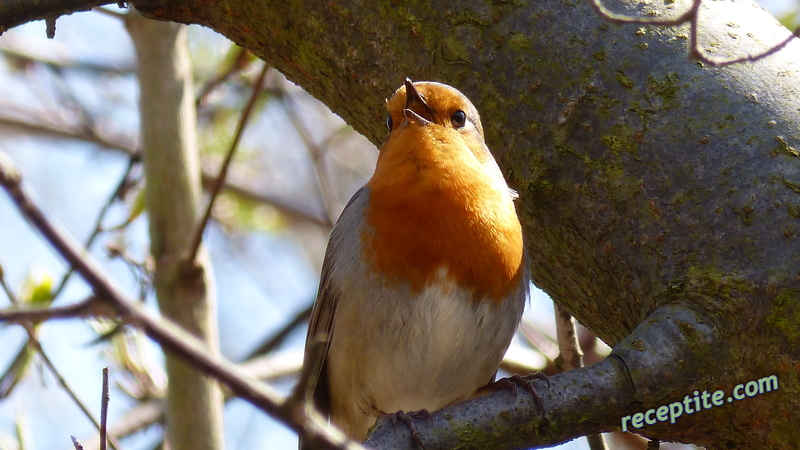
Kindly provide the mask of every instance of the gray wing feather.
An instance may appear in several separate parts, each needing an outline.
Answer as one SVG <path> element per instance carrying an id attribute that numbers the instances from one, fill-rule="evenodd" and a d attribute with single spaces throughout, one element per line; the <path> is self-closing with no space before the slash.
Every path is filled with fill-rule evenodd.
<path id="1" fill-rule="evenodd" d="M 319 336 L 327 335 L 327 342 L 322 353 L 323 363 L 316 378 L 317 382 L 313 389 L 315 405 L 320 412 L 327 416 L 330 414 L 330 395 L 327 377 L 327 356 L 331 339 L 333 322 L 339 298 L 342 294 L 331 282 L 331 274 L 337 262 L 335 257 L 336 249 L 349 243 L 342 238 L 349 237 L 358 237 L 358 230 L 343 229 L 342 224 L 352 225 L 359 220 L 348 220 L 350 216 L 362 214 L 359 208 L 363 208 L 369 191 L 366 187 L 362 187 L 353 196 L 347 204 L 332 231 L 322 266 L 320 284 L 316 300 L 312 312 L 306 340 L 306 351 L 310 342 Z M 307 351 L 303 364 L 309 364 L 308 358 L 309 352 Z"/>

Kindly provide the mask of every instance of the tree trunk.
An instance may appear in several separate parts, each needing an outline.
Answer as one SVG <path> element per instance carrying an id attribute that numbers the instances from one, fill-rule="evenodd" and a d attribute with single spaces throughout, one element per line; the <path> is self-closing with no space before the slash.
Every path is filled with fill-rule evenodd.
<path id="1" fill-rule="evenodd" d="M 154 281 L 159 306 L 161 313 L 207 343 L 210 352 L 218 353 L 215 293 L 210 263 L 204 250 L 200 251 L 195 261 L 186 261 L 190 241 L 198 224 L 201 187 L 192 77 L 189 62 L 186 28 L 178 24 L 152 21 L 134 13 L 127 17 L 127 25 L 137 51 L 140 93 L 141 143 L 146 184 L 146 204 L 150 226 L 151 251 L 156 263 Z M 223 415 L 223 397 L 218 384 L 169 352 L 165 352 L 166 366 L 169 383 L 166 405 L 167 439 L 172 450 L 224 450 Z"/>

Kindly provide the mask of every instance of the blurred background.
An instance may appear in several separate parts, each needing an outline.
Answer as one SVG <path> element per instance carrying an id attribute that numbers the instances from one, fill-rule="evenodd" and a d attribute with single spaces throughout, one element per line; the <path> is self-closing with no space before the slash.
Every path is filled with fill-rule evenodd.
<path id="1" fill-rule="evenodd" d="M 270 68 L 222 192 L 204 236 L 216 277 L 221 351 L 230 361 L 239 362 L 285 394 L 291 389 L 300 366 L 307 319 L 315 294 L 328 231 L 349 198 L 371 175 L 377 155 L 375 147 L 307 93 Z M 25 183 L 53 218 L 84 243 L 123 289 L 156 309 L 151 286 L 147 217 L 142 211 L 142 171 L 137 156 L 139 116 L 135 53 L 123 21 L 127 11 L 110 7 L 58 18 L 55 39 L 47 40 L 44 22 L 35 22 L 8 31 L 0 37 L 0 151 L 22 170 Z M 124 449 L 162 449 L 161 400 L 166 383 L 160 348 L 133 329 L 118 330 L 100 320 L 49 321 L 36 329 L 43 351 L 36 351 L 23 327 L 0 325 L 0 450 L 72 449 L 71 434 L 88 448 L 97 448 L 96 430 L 73 397 L 77 397 L 94 417 L 100 417 L 101 367 L 109 366 L 112 382 L 109 423 Z M 204 184 L 210 185 L 231 142 L 238 119 L 264 63 L 209 29 L 191 25 L 189 39 L 194 75 Z M 4 192 L 0 196 L 0 309 L 10 306 L 12 301 L 64 305 L 85 299 L 91 291 L 79 277 L 66 275 L 65 264 L 20 215 Z M 548 297 L 533 286 L 531 300 L 503 367 L 507 373 L 556 372 L 554 359 L 557 355 L 553 307 Z M 296 448 L 296 434 L 242 401 L 230 400 L 225 409 L 226 442 L 229 450 Z M 800 4 L 792 0 L 762 0 L 762 4 L 791 29 L 796 28 Z M 602 358 L 609 349 L 585 329 L 578 330 L 587 365 Z M 610 448 L 644 448 L 644 441 L 617 432 L 608 438 Z M 567 449 L 587 449 L 584 438 L 560 446 Z M 674 444 L 668 448 L 694 448 Z"/>

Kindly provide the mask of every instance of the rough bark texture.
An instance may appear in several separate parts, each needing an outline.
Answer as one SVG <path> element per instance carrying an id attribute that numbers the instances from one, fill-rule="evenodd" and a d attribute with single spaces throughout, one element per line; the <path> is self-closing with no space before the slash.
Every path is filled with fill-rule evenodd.
<path id="1" fill-rule="evenodd" d="M 543 407 L 545 420 L 532 396 L 520 389 L 515 393 L 507 389 L 442 409 L 433 415 L 433 427 L 420 427 L 421 419 L 417 425 L 424 448 L 428 450 L 466 449 L 523 449 L 550 446 L 588 434 L 607 431 L 622 417 L 645 411 L 653 405 L 643 408 L 643 404 L 672 391 L 690 393 L 702 366 L 709 364 L 708 349 L 715 339 L 713 326 L 704 319 L 704 314 L 679 305 L 661 307 L 614 349 L 611 356 L 598 363 L 551 377 L 548 382 L 538 381 L 534 383 Z M 397 428 L 387 421 L 376 428 L 365 443 L 366 447 L 384 450 L 412 450 L 418 449 L 408 435 L 398 435 Z M 667 382 L 650 383 L 651 378 L 664 375 L 663 367 L 676 361 L 685 366 L 674 371 L 682 376 L 672 377 Z"/>
<path id="2" fill-rule="evenodd" d="M 156 262 L 154 282 L 159 308 L 162 314 L 205 342 L 211 354 L 218 355 L 218 341 L 215 291 L 209 258 L 202 247 L 194 261 L 186 261 L 189 245 L 198 223 L 201 187 L 193 86 L 185 27 L 179 24 L 158 22 L 133 14 L 125 19 L 137 52 L 140 90 L 141 142 L 146 185 L 146 204 L 150 227 L 151 253 Z M 225 448 L 223 425 L 223 397 L 219 385 L 174 354 L 167 352 L 165 356 L 169 382 L 166 403 L 167 441 L 173 450 L 220 450 Z"/>
<path id="3" fill-rule="evenodd" d="M 34 0 L 16 1 L 12 0 L 6 1 L 0 2 L 0 35 L 6 31 L 14 27 L 31 21 L 49 18 L 55 19 L 62 15 L 68 15 L 80 11 L 87 11 L 91 9 L 112 2 L 100 0 Z"/>
<path id="4" fill-rule="evenodd" d="M 689 29 L 612 24 L 597 16 L 587 3 L 561 0 L 540 0 L 528 2 L 304 2 L 236 1 L 218 2 L 138 1 L 135 5 L 152 17 L 208 25 L 258 54 L 323 101 L 376 143 L 382 136 L 382 102 L 404 78 L 441 80 L 462 89 L 480 109 L 489 142 L 511 184 L 521 192 L 521 211 L 536 283 L 611 346 L 621 341 L 657 307 L 677 301 L 707 314 L 720 332 L 708 365 L 695 380 L 695 388 L 732 390 L 734 385 L 774 374 L 780 379 L 780 392 L 746 399 L 746 404 L 717 407 L 672 425 L 649 426 L 644 433 L 666 439 L 694 442 L 714 448 L 734 447 L 787 446 L 800 439 L 796 419 L 800 416 L 798 331 L 800 179 L 797 112 L 799 79 L 796 42 L 767 59 L 720 68 L 707 67 L 689 60 Z M 704 14 L 701 44 L 724 54 L 727 41 L 735 53 L 762 50 L 761 36 L 783 33 L 777 24 L 748 36 L 745 20 L 764 18 L 766 13 L 748 2 L 712 2 L 723 8 L 747 8 L 747 12 L 727 22 Z M 629 10 L 650 18 L 648 6 L 631 1 Z M 687 2 L 666 3 L 655 14 L 667 15 Z M 680 376 L 681 368 L 677 361 L 662 374 Z M 690 392 L 673 392 L 677 401 Z"/>
<path id="5" fill-rule="evenodd" d="M 626 411 L 680 401 L 693 390 L 732 390 L 735 385 L 777 374 L 780 390 L 682 417 L 677 423 L 645 427 L 645 435 L 721 448 L 792 448 L 800 438 L 800 329 L 800 152 L 798 42 L 758 62 L 714 68 L 689 60 L 690 27 L 670 27 L 608 24 L 583 1 L 547 0 L 508 2 L 328 2 L 140 0 L 134 4 L 152 18 L 207 25 L 264 58 L 325 103 L 376 143 L 384 136 L 382 102 L 406 77 L 444 81 L 464 91 L 481 111 L 488 141 L 511 184 L 521 193 L 520 207 L 535 282 L 578 319 L 615 348 L 636 393 Z M 716 11 L 700 8 L 701 46 L 722 56 L 756 52 L 789 33 L 774 23 L 758 31 L 746 29 L 750 22 L 769 22 L 768 14 L 744 0 L 708 2 Z M 622 341 L 639 325 L 656 327 L 661 322 L 644 320 L 662 306 L 674 304 L 702 313 L 695 322 L 710 324 L 714 330 L 712 346 L 697 340 L 693 326 L 681 326 L 683 347 L 670 363 L 658 358 L 664 340 Z M 673 16 L 688 2 L 627 2 L 618 9 L 646 17 Z M 702 364 L 679 358 L 686 350 L 696 350 Z M 635 351 L 653 355 L 653 360 L 637 360 Z M 604 427 L 619 426 L 618 418 L 611 417 Z"/>

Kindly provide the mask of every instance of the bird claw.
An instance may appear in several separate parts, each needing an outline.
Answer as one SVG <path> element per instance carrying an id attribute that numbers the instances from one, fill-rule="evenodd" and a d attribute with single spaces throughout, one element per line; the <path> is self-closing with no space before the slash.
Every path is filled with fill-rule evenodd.
<path id="1" fill-rule="evenodd" d="M 418 431 L 414 423 L 414 419 L 421 417 L 426 418 L 431 426 L 433 423 L 433 419 L 431 415 L 426 409 L 405 413 L 402 411 L 398 411 L 395 413 L 391 413 L 386 415 L 388 421 L 392 423 L 393 429 L 396 430 L 397 422 L 400 421 L 405 423 L 409 429 L 412 440 L 417 448 L 425 450 Z"/>
<path id="2" fill-rule="evenodd" d="M 517 399 L 518 390 L 516 388 L 521 387 L 531 394 L 541 414 L 542 420 L 545 420 L 545 413 L 542 400 L 534 388 L 532 382 L 536 379 L 546 381 L 549 390 L 551 386 L 550 381 L 546 375 L 541 370 L 524 377 L 518 375 L 514 375 L 510 377 L 501 379 L 489 386 L 498 390 L 503 389 L 511 389 L 513 392 L 515 400 Z"/>

